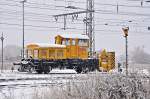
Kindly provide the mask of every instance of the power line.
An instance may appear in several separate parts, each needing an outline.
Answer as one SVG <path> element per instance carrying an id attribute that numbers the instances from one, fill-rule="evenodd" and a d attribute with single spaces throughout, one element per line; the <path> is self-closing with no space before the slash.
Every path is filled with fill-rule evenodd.
<path id="1" fill-rule="evenodd" d="M 141 5 L 139 6 L 132 5 L 128 5 L 118 4 L 118 6 L 127 7 L 132 7 L 141 8 L 150 8 L 149 6 L 143 6 L 141 7 Z M 100 5 L 107 6 L 112 6 L 117 7 L 117 4 L 103 3 L 95 2 L 95 5 L 99 5 L 102 6 Z M 86 2 L 76 1 L 68 1 L 60 0 L 56 0 L 59 1 L 70 2 L 75 3 L 86 4 Z"/>
<path id="2" fill-rule="evenodd" d="M 43 28 L 43 29 L 60 29 L 63 30 L 62 28 L 59 27 L 49 27 L 49 26 L 35 26 L 35 25 L 25 25 L 26 27 L 31 27 L 32 29 L 27 29 L 27 30 L 36 30 L 37 29 L 38 30 L 39 28 Z M 96 29 L 95 31 L 97 31 L 97 32 L 113 32 L 113 33 L 115 32 L 115 33 L 120 33 L 121 31 L 118 30 L 111 30 L 109 29 L 107 30 L 107 29 Z M 20 24 L 5 23 L 4 22 L 2 23 L 1 21 L 0 24 L 4 24 L 4 25 L 17 26 L 21 27 L 22 25 Z M 130 31 L 131 33 L 141 33 L 143 35 L 143 34 L 149 34 L 149 32 L 141 32 L 141 31 Z M 80 28 L 75 28 L 74 26 L 73 28 L 69 27 L 67 28 L 68 30 L 85 30 Z M 38 27 L 38 29 L 37 28 Z M 7 28 L 7 29 L 9 29 Z M 36 28 L 36 29 L 35 28 Z M 42 30 L 41 30 L 42 31 Z"/>
<path id="3" fill-rule="evenodd" d="M 51 4 L 44 4 L 32 2 L 27 1 L 26 4 L 35 5 L 45 6 L 50 7 L 54 6 L 55 7 L 65 7 L 63 6 L 58 6 Z M 19 3 L 19 1 L 11 0 L 6 0 L 6 1 Z"/>
<path id="4" fill-rule="evenodd" d="M 117 13 L 112 11 L 104 10 L 95 10 L 95 13 L 102 14 L 108 14 L 121 15 L 135 16 L 150 16 L 150 14 L 143 14 L 130 12 L 121 12 Z M 34 15 L 38 15 L 45 16 L 43 15 L 47 16 L 51 16 L 53 15 L 45 14 L 40 13 L 42 14 L 39 13 L 27 12 L 25 13 L 29 15 L 31 14 Z M 21 13 L 21 11 L 17 11 L 15 12 L 11 12 L 12 14 L 17 13 Z M 59 10 L 61 9 L 48 9 L 51 10 Z M 7 13 L 9 12 L 5 12 L 3 13 Z M 1 4 L 0 3 L 0 5 L 1 5 Z M 62 11 L 63 10 L 61 10 L 61 11 Z"/>
<path id="5" fill-rule="evenodd" d="M 32 19 L 30 20 L 34 19 L 32 20 L 35 21 L 33 20 L 38 21 L 38 20 L 42 21 L 47 20 L 45 21 L 49 21 L 49 19 L 52 19 L 50 18 L 54 19 L 50 16 L 48 18 L 48 15 L 46 20 L 45 16 L 46 17 L 45 15 L 44 18 L 40 16 L 32 17 L 27 15 L 24 17 L 26 17 L 25 21 L 26 20 Z M 8 17 L 12 16 L 10 17 L 16 17 L 13 19 L 18 20 L 20 18 L 15 16 L 21 16 L 21 14 L 18 14 L 15 12 L 6 11 L 8 12 L 4 12 L 1 14 L 5 14 L 10 16 L 6 16 Z M 83 18 L 79 18 L 77 19 L 75 20 L 77 21 L 83 21 Z M 68 18 L 69 20 L 73 18 Z M 71 21 L 74 22 L 76 21 Z M 1 17 L 3 17 L 2 15 Z M 12 19 L 14 18 L 10 18 Z M 62 19 L 61 17 L 60 19 Z M 1 12 L 1 11 L 0 10 L 0 12 Z M 15 14 L 15 15 L 14 16 L 14 14 Z M 41 13 L 41 15 L 42 15 L 42 14 Z M 42 20 L 40 20 L 40 19 L 41 19 Z M 51 22 L 52 21 L 50 21 L 50 22 Z M 54 22 L 55 22 L 55 21 L 54 20 Z M 6 17 L 5 17 L 5 18 L 6 18 Z"/>
<path id="6" fill-rule="evenodd" d="M 22 13 L 22 11 L 18 11 L 14 10 L 8 11 L 10 9 L 0 9 L 5 11 L 0 11 L 1 13 L 5 13 L 16 14 L 21 15 Z M 25 13 L 27 15 L 36 15 L 43 16 L 47 16 L 51 17 L 53 15 L 41 13 L 28 12 L 26 10 Z"/>
<path id="7" fill-rule="evenodd" d="M 119 6 L 124 7 L 128 7 L 141 8 L 150 8 L 149 6 L 141 6 L 143 7 L 139 6 L 129 5 L 125 5 L 119 4 L 118 5 Z M 110 4 L 100 3 L 96 2 L 95 5 L 99 5 L 112 6 L 117 7 L 117 6 L 117 4 Z"/>
<path id="8" fill-rule="evenodd" d="M 26 8 L 34 8 L 38 9 L 51 10 L 57 10 L 64 11 L 68 11 L 70 10 L 61 9 L 51 8 L 54 7 L 60 7 L 60 6 L 56 6 L 55 5 L 48 7 L 50 8 L 39 7 L 35 6 L 25 5 Z M 18 4 L 19 5 L 15 4 L 10 4 L 6 3 L 8 4 L 4 3 L 0 3 L 0 5 L 8 6 L 13 7 L 22 7 Z M 61 7 L 66 8 L 65 7 L 65 6 L 61 6 Z"/>
<path id="9" fill-rule="evenodd" d="M 111 21 L 109 20 L 114 21 L 121 21 L 128 22 L 138 21 L 140 20 L 128 19 L 130 20 L 118 19 L 113 19 L 109 18 L 111 19 L 100 18 L 96 18 L 96 21 L 100 21 L 98 20 L 105 21 L 103 20 L 107 21 Z M 0 11 L 2 14 L 8 14 L 9 16 L 10 18 L 10 16 L 15 17 L 16 20 L 16 16 L 14 16 L 14 14 L 19 15 L 16 10 L 10 11 L 6 11 L 6 10 L 9 10 L 7 9 L 2 9 L 4 10 L 5 10 L 5 11 L 5 12 Z M 47 14 L 43 14 L 33 13 L 27 12 L 25 13 L 30 15 L 31 14 L 36 15 L 45 15 L 45 17 L 49 15 Z M 26 17 L 33 19 L 36 19 L 37 16 L 35 17 L 30 17 L 26 15 Z M 83 18 L 79 19 L 79 18 L 75 21 L 83 21 Z M 51 18 L 53 17 L 49 17 L 46 21 L 50 19 Z M 119 22 L 112 22 L 115 23 L 119 23 Z M 42 18 L 42 20 L 46 20 L 44 19 Z M 39 21 L 40 16 L 38 19 Z M 103 13 L 98 13 L 101 14 Z M 70 19 L 72 18 L 67 18 Z M 50 14 L 49 16 L 51 16 Z M 13 11 L 14 11 L 14 12 L 13 13 Z M 8 16 L 7 15 L 7 17 L 8 17 Z M 123 22 L 120 22 L 121 23 Z"/>
<path id="10" fill-rule="evenodd" d="M 57 31 L 55 30 L 57 29 L 53 30 L 52 28 L 47 28 L 42 29 L 36 28 L 26 28 L 26 30 L 30 30 L 34 31 L 32 30 L 37 31 L 49 31 L 49 30 L 50 29 L 50 31 Z M 22 30 L 20 26 L 20 28 L 16 27 L 17 28 L 11 27 L 9 27 L 9 30 L 12 29 L 13 30 L 17 30 L 15 29 L 19 30 Z M 4 29 L 7 30 L 8 28 L 7 26 L 7 28 L 3 27 L 0 27 L 0 29 Z M 11 25 L 10 26 L 15 26 L 13 25 L 9 24 Z M 6 25 L 8 26 L 9 25 L 5 24 Z"/>
<path id="11" fill-rule="evenodd" d="M 30 27 L 35 27 L 48 28 L 60 28 L 58 27 L 54 27 L 44 26 L 32 25 L 24 25 Z M 4 22 L 0 22 L 0 24 L 10 25 L 21 26 L 23 26 L 21 24 L 9 23 Z"/>
<path id="12" fill-rule="evenodd" d="M 64 22 L 59 22 L 47 20 L 39 20 L 29 19 L 25 19 L 25 21 L 29 21 L 32 22 L 30 21 L 37 22 L 43 22 L 52 23 L 50 22 L 57 23 L 62 23 Z M 2 18 L 1 16 L 1 19 L 8 20 L 16 20 L 21 21 L 23 19 L 10 18 Z M 67 23 L 70 24 L 85 24 L 83 23 L 78 23 L 70 22 L 72 23 Z"/>
<path id="13" fill-rule="evenodd" d="M 117 15 L 121 15 L 134 16 L 145 16 L 149 17 L 150 15 L 150 14 L 142 14 L 136 13 L 124 12 L 114 13 L 116 12 L 109 12 L 105 11 L 107 12 L 100 10 L 102 11 L 97 11 L 94 13 L 101 14 L 110 14 Z"/>
<path id="14" fill-rule="evenodd" d="M 3 13 L 12 14 L 14 15 L 14 14 L 17 14 L 18 16 L 17 11 L 12 12 L 12 11 L 10 12 L 11 11 L 3 12 Z M 117 20 L 117 19 L 102 19 L 102 20 Z M 122 22 L 107 22 L 107 23 L 122 23 Z M 51 22 L 52 21 L 46 20 L 46 21 L 43 21 L 43 22 Z M 35 14 L 35 15 L 38 15 L 38 13 L 30 13 L 30 14 Z M 83 21 L 83 19 L 78 19 L 77 21 Z M 128 22 L 129 20 L 120 20 L 120 21 L 127 21 Z M 39 21 L 39 19 L 38 20 L 31 20 L 31 21 Z M 43 15 L 43 14 L 39 14 L 39 15 Z M 4 9 L 6 11 L 7 9 Z M 42 22 L 43 19 L 42 20 L 40 20 Z M 135 21 L 135 20 L 132 20 L 132 21 Z M 35 19 L 34 17 L 33 19 Z M 100 17 L 99 19 L 101 19 Z M 27 19 L 28 22 L 28 19 Z M 29 14 L 29 13 L 28 13 Z M 101 14 L 101 13 L 100 13 Z M 47 15 L 47 14 L 46 14 Z M 50 16 L 50 15 L 49 15 Z M 15 18 L 16 19 L 16 18 Z M 98 21 L 98 20 L 97 20 Z"/>
<path id="15" fill-rule="evenodd" d="M 51 7 L 52 6 L 56 7 L 60 7 L 65 8 L 65 6 L 58 6 L 51 4 L 52 5 L 48 4 L 43 4 L 32 2 L 26 2 L 27 4 L 38 5 L 46 6 Z M 127 7 L 133 7 L 144 8 L 150 8 L 149 6 L 143 6 L 141 7 L 141 6 L 127 5 L 118 4 L 118 6 Z M 117 4 L 112 4 L 100 3 L 96 2 L 95 5 L 99 5 L 108 6 L 115 6 L 116 8 Z M 80 2 L 72 1 L 65 1 L 67 2 L 78 3 L 82 4 L 86 4 L 86 2 L 82 2 L 78 1 Z M 14 1 L 14 0 L 11 2 L 20 2 L 18 1 Z M 32 7 L 35 8 L 40 8 L 38 7 Z M 5 1 L 9 1 L 11 0 L 7 0 Z M 65 0 L 60 0 L 63 1 Z M 48 9 L 47 7 L 46 9 Z M 59 8 L 58 10 L 60 10 Z M 42 8 L 41 7 L 41 9 L 42 9 Z M 45 9 L 45 8 L 44 7 L 44 9 Z M 57 10 L 57 9 L 56 8 L 56 10 Z"/>
<path id="16" fill-rule="evenodd" d="M 24 21 L 28 21 L 41 22 L 54 23 L 64 23 L 62 22 L 58 22 L 52 21 L 48 20 L 50 21 L 46 20 L 48 21 L 44 20 L 46 21 L 42 20 L 35 20 L 27 19 Z M 121 27 L 125 25 L 118 24 L 120 25 L 115 25 L 111 24 L 114 22 L 111 23 L 110 21 L 110 23 L 106 25 L 107 24 L 95 24 L 96 28 L 98 26 L 108 26 L 106 27 L 114 26 L 112 27 L 116 26 L 116 27 L 120 26 Z M 2 18 L 0 19 L 9 20 L 20 20 L 22 19 L 9 18 Z M 131 25 L 133 24 L 129 25 L 129 26 L 138 27 L 146 27 L 147 29 L 148 25 L 147 26 L 141 25 L 143 26 L 135 25 Z M 73 22 L 67 24 L 73 24 L 71 25 L 76 24 L 83 25 L 85 23 L 71 23 Z"/>
<path id="17" fill-rule="evenodd" d="M 118 15 L 132 15 L 132 16 L 150 16 L 150 14 L 131 13 L 131 12 L 119 12 Z M 116 12 L 108 11 L 108 10 L 95 10 L 97 14 L 97 12 L 101 12 L 101 14 L 117 14 Z M 62 9 L 52 9 L 52 8 L 45 8 L 49 10 L 61 10 L 62 11 Z M 17 6 L 17 5 L 4 4 L 4 5 L 8 5 L 8 6 Z M 42 9 L 38 7 L 32 7 L 32 8 L 38 8 L 38 9 Z M 104 4 L 104 5 L 112 5 L 112 4 Z M 31 8 L 28 5 L 27 7 Z M 3 5 L 3 4 L 0 4 L 0 5 Z M 63 10 L 63 11 L 66 11 L 66 10 Z M 69 10 L 67 10 L 68 12 Z M 121 5 L 124 6 L 124 5 Z M 18 6 L 21 7 L 21 6 Z M 34 13 L 31 13 L 34 14 Z M 40 14 L 37 14 L 40 15 Z M 103 13 L 102 13 L 103 12 Z M 104 12 L 105 12 L 105 13 Z M 106 12 L 107 12 L 107 13 Z"/>
<path id="18" fill-rule="evenodd" d="M 65 9 L 66 6 L 58 6 L 58 5 L 53 5 L 51 4 L 50 6 L 49 4 L 39 4 L 39 3 L 31 3 L 31 2 L 26 2 L 25 6 L 26 8 L 36 8 L 36 9 L 44 9 L 44 10 L 59 10 L 59 11 L 70 11 L 70 10 L 75 10 L 75 9 L 69 9 L 69 10 L 67 10 Z M 0 5 L 5 5 L 5 6 L 15 6 L 15 7 L 22 7 L 19 4 L 1 3 Z M 35 4 L 36 6 L 34 6 L 30 4 Z M 37 5 L 43 5 L 42 7 L 41 6 L 37 6 Z M 58 9 L 58 8 L 64 8 L 64 9 Z M 45 7 L 47 5 L 47 7 Z M 53 9 L 52 7 L 54 7 Z M 43 7 L 44 6 L 44 7 Z M 57 9 L 56 8 L 57 8 Z"/>
<path id="19" fill-rule="evenodd" d="M 25 15 L 26 19 L 35 19 L 48 20 L 52 18 L 53 17 L 43 16 L 45 17 L 37 16 L 32 17 L 34 16 L 30 16 L 26 15 L 26 17 Z M 18 19 L 22 16 L 19 14 L 15 13 L 11 12 L 13 13 L 6 12 L 2 13 L 3 15 L 4 16 L 5 15 L 9 15 L 4 17 L 6 17 L 13 17 L 17 19 Z M 16 17 L 17 16 L 19 17 Z M 1 16 L 1 17 L 2 17 L 2 16 Z"/>
<path id="20" fill-rule="evenodd" d="M 123 22 L 105 22 L 105 23 L 99 24 L 99 23 L 98 24 L 95 24 L 96 26 L 98 25 L 98 26 L 101 25 L 101 26 L 124 26 L 124 25 L 122 25 L 123 24 Z M 53 22 L 53 23 L 63 23 L 63 22 L 59 22 L 57 21 L 57 22 L 56 21 L 50 21 L 50 20 L 39 20 L 39 19 L 35 19 L 33 18 L 33 19 L 28 19 L 26 18 L 25 21 L 33 21 L 33 22 L 46 22 L 46 23 L 50 23 Z M 4 19 L 4 20 L 18 20 L 18 21 L 21 21 L 22 20 L 21 18 L 20 19 L 17 19 L 17 18 L 6 18 L 6 17 L 1 17 L 1 19 Z M 130 23 L 130 25 L 135 26 L 135 27 L 148 27 L 148 25 L 147 26 L 144 26 L 144 25 L 140 26 L 139 25 L 132 25 L 137 23 Z M 67 24 L 85 24 L 82 22 L 81 23 L 77 23 L 77 22 L 75 23 L 75 22 L 71 22 Z M 105 20 L 110 20 L 110 19 L 105 19 Z M 115 25 L 112 24 L 116 23 Z M 82 21 L 82 20 L 79 20 L 79 21 Z M 112 20 L 112 19 L 111 19 Z M 98 21 L 98 20 L 97 21 Z M 118 24 L 117 23 L 118 23 Z M 122 23 L 122 24 L 121 23 Z"/>
<path id="21" fill-rule="evenodd" d="M 51 4 L 52 5 L 48 4 L 43 4 L 37 3 L 27 2 L 27 4 L 41 5 L 52 7 L 52 6 L 55 7 L 60 7 L 65 8 L 65 6 L 58 6 Z M 133 7 L 146 8 L 150 8 L 150 7 L 146 6 L 147 7 L 142 6 L 144 7 L 138 6 L 133 6 L 127 5 L 123 5 L 119 4 L 121 5 L 118 4 L 118 6 L 129 7 Z M 113 6 L 117 6 L 117 4 L 111 4 L 99 3 L 95 3 L 95 5 L 102 5 Z M 43 9 L 39 7 L 27 6 L 27 7 L 31 8 L 29 7 L 34 8 L 36 8 Z M 79 3 L 87 3 L 85 2 L 78 2 L 72 1 L 70 2 Z M 61 9 L 52 9 L 55 10 L 63 10 Z M 50 9 L 48 8 L 43 8 L 46 9 Z M 6 0 L 9 1 L 11 0 Z M 67 0 L 66 2 L 68 2 Z M 71 9 L 70 8 L 70 10 L 71 10 Z M 86 10 L 86 9 L 85 8 L 85 10 Z"/>
<path id="22" fill-rule="evenodd" d="M 63 29 L 59 27 L 53 27 L 45 26 L 33 25 L 27 24 L 29 25 L 25 25 L 23 26 L 38 28 L 36 27 L 41 28 L 48 28 L 59 29 Z M 8 25 L 15 26 L 19 26 L 19 27 L 23 25 L 19 24 L 13 23 L 1 22 L 0 22 L 0 24 Z M 67 29 L 81 30 L 85 30 L 83 29 L 79 29 L 72 27 L 67 27 Z"/>
<path id="23" fill-rule="evenodd" d="M 107 20 L 116 21 L 126 21 L 124 22 L 133 21 L 139 21 L 137 20 L 131 19 L 127 20 L 121 19 L 116 19 L 108 18 L 110 19 L 102 18 L 96 18 L 97 21 L 99 21 L 97 19 L 99 19 L 103 21 L 104 20 L 109 21 Z M 12 15 L 17 14 L 18 15 L 17 11 L 15 9 L 13 13 L 13 11 L 6 11 L 8 9 L 6 9 L 5 8 L 5 12 L 2 13 L 9 14 L 9 17 L 12 13 Z M 79 19 L 78 17 L 77 21 L 80 20 L 78 21 L 83 21 L 83 18 Z M 38 15 L 38 14 L 39 13 L 31 13 L 37 15 Z M 49 14 L 45 14 L 43 15 L 48 15 Z M 25 13 L 28 14 L 28 12 Z M 40 15 L 41 15 L 43 14 L 39 14 Z M 28 17 L 30 16 L 25 16 Z M 99 14 L 101 14 L 100 12 Z M 51 16 L 50 14 L 49 16 Z M 1 12 L 1 11 L 0 10 L 0 12 Z M 30 13 L 30 12 L 29 11 L 29 13 Z M 35 18 L 35 17 L 34 16 L 34 18 Z"/>
<path id="24" fill-rule="evenodd" d="M 145 14 L 139 14 L 139 16 L 144 16 Z M 131 14 L 135 16 L 137 15 L 137 13 Z M 122 15 L 128 15 L 128 12 L 126 12 L 125 14 Z M 47 5 L 47 4 L 41 4 L 41 5 Z M 116 14 L 113 11 L 112 14 Z M 149 14 L 146 14 L 146 16 L 149 16 Z M 31 3 L 29 2 L 30 4 L 33 4 L 33 3 Z M 102 12 L 106 12 L 106 11 L 102 11 Z M 103 14 L 103 13 L 99 13 L 99 14 Z M 34 3 L 35 4 L 37 5 L 37 3 Z M 107 14 L 110 14 L 111 12 L 110 13 L 107 13 Z M 7 1 L 10 1 L 10 0 L 7 0 Z M 19 2 L 18 0 L 17 2 Z M 120 14 L 117 14 L 120 15 Z M 82 2 L 83 3 L 83 2 Z M 116 5 L 115 5 L 116 6 Z M 97 11 L 97 10 L 96 10 Z M 106 13 L 105 13 L 106 14 Z M 35 14 L 36 15 L 36 14 Z M 82 20 L 81 21 L 82 21 Z"/>

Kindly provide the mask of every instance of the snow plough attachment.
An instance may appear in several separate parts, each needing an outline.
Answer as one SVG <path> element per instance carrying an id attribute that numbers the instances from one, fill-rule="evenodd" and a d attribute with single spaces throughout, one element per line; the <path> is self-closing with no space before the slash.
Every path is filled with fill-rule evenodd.
<path id="1" fill-rule="evenodd" d="M 115 52 L 106 52 L 106 50 L 103 50 L 99 55 L 99 69 L 103 71 L 107 71 L 107 72 L 115 68 Z"/>

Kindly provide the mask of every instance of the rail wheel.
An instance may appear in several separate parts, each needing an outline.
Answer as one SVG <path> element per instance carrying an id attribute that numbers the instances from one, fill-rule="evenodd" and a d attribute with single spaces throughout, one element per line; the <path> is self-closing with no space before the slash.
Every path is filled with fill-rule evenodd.
<path id="1" fill-rule="evenodd" d="M 39 74 L 42 74 L 43 71 L 41 70 L 37 70 L 35 71 Z"/>
<path id="2" fill-rule="evenodd" d="M 30 67 L 28 72 L 31 73 L 35 72 L 34 71 L 34 68 L 32 67 Z"/>
<path id="3" fill-rule="evenodd" d="M 79 66 L 76 70 L 77 73 L 81 73 L 82 72 L 82 68 L 79 68 Z"/>
<path id="4" fill-rule="evenodd" d="M 45 68 L 47 69 L 44 70 L 44 74 L 48 74 L 52 69 L 52 68 L 53 67 L 49 66 Z"/>
<path id="5" fill-rule="evenodd" d="M 82 72 L 84 73 L 88 73 L 90 71 L 88 67 L 84 67 L 83 69 L 82 67 Z"/>
<path id="6" fill-rule="evenodd" d="M 44 71 L 44 74 L 48 74 L 50 72 L 48 71 Z"/>

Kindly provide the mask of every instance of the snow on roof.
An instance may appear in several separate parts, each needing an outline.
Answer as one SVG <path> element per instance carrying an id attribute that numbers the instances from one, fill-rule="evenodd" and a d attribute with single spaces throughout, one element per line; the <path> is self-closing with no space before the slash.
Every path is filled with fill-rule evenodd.
<path id="1" fill-rule="evenodd" d="M 31 44 L 27 44 L 27 46 L 31 45 L 35 45 L 39 47 L 55 47 L 62 48 L 67 47 L 65 45 L 55 44 L 43 43 L 29 43 Z"/>
<path id="2" fill-rule="evenodd" d="M 80 34 L 60 34 L 59 36 L 63 37 L 64 38 L 73 38 L 76 39 L 74 38 L 84 39 L 88 39 L 90 38 L 86 35 Z"/>

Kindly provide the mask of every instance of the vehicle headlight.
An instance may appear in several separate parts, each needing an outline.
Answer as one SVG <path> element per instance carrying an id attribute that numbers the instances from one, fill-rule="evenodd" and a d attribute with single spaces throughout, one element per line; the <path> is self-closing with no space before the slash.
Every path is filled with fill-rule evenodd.
<path id="1" fill-rule="evenodd" d="M 28 64 L 28 61 L 23 60 L 21 63 L 24 64 Z"/>

